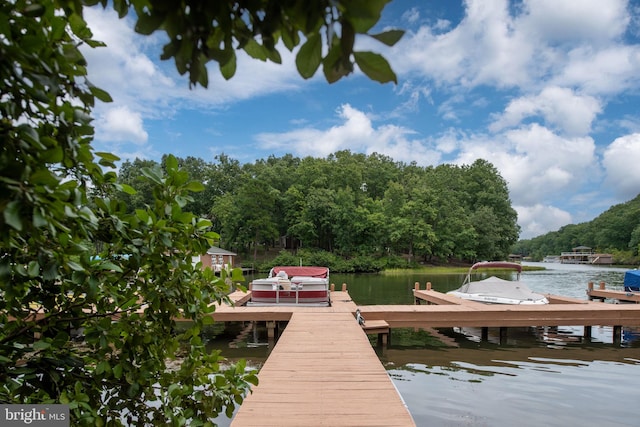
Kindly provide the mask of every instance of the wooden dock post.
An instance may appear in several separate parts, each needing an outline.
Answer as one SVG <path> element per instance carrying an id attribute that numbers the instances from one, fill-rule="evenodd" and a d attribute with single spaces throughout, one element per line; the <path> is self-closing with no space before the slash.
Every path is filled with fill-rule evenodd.
<path id="1" fill-rule="evenodd" d="M 377 334 L 377 345 L 385 349 L 390 342 L 390 327 L 387 321 L 381 320 L 371 320 L 373 321 L 368 321 L 361 325 L 363 330 L 368 334 Z"/>
<path id="2" fill-rule="evenodd" d="M 588 286 L 588 290 L 587 292 L 589 301 L 598 300 L 601 302 L 605 302 L 605 298 L 603 297 L 592 296 L 592 292 L 594 291 L 594 283 L 589 281 Z M 604 290 L 605 288 L 605 284 L 604 282 L 600 282 L 599 287 L 600 285 L 600 290 Z"/>
<path id="3" fill-rule="evenodd" d="M 342 285 L 342 292 L 346 292 L 347 290 L 347 285 L 348 284 L 344 283 Z"/>
<path id="4" fill-rule="evenodd" d="M 499 339 L 500 345 L 505 345 L 507 342 L 507 334 L 508 328 L 506 327 L 500 327 L 499 330 Z"/>
<path id="5" fill-rule="evenodd" d="M 481 341 L 485 342 L 488 341 L 488 327 L 481 327 Z"/>
<path id="6" fill-rule="evenodd" d="M 614 325 L 613 328 L 613 343 L 616 345 L 620 345 L 622 342 L 622 326 L 618 325 Z"/>
<path id="7" fill-rule="evenodd" d="M 276 322 L 274 321 L 268 321 L 266 322 L 267 332 L 268 341 L 271 345 L 275 340 L 276 328 Z"/>
<path id="8" fill-rule="evenodd" d="M 414 305 L 420 305 L 422 300 L 419 298 L 415 296 L 415 292 L 414 293 Z M 419 282 L 415 282 L 414 285 L 414 291 L 418 291 L 420 290 L 420 284 Z"/>
<path id="9" fill-rule="evenodd" d="M 331 283 L 330 287 L 330 291 L 333 292 L 335 291 L 335 284 L 333 283 Z"/>
<path id="10" fill-rule="evenodd" d="M 584 330 L 583 337 L 590 340 L 592 336 L 592 326 L 590 325 L 586 325 L 585 327 L 584 325 Z"/>

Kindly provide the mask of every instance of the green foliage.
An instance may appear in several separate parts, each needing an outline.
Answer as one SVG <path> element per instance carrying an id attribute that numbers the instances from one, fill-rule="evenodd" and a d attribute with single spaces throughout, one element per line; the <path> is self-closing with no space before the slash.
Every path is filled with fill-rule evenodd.
<path id="1" fill-rule="evenodd" d="M 333 273 L 373 273 L 381 271 L 385 268 L 387 260 L 365 255 L 361 255 L 350 258 L 345 258 L 330 252 L 319 250 L 315 250 L 301 249 L 294 253 L 282 250 L 278 256 L 268 262 L 258 266 L 258 270 L 262 272 L 268 272 L 272 267 L 280 265 L 318 265 L 327 266 Z M 406 267 L 406 262 L 402 265 Z"/>
<path id="2" fill-rule="evenodd" d="M 589 246 L 597 252 L 610 253 L 614 255 L 614 263 L 627 265 L 640 263 L 640 195 L 627 202 L 613 206 L 592 221 L 578 224 L 571 224 L 563 227 L 558 230 L 532 239 L 519 241 L 513 246 L 512 251 L 540 260 L 549 255 L 558 255 L 562 252 L 567 252 L 578 246 Z"/>
<path id="3" fill-rule="evenodd" d="M 378 34 L 368 33 L 380 18 L 382 10 L 390 0 L 336 2 L 329 0 L 319 0 L 315 2 L 273 0 L 258 2 L 168 2 L 161 0 L 139 1 L 126 2 L 117 1 L 112 4 L 121 17 L 128 14 L 130 3 L 137 17 L 135 31 L 147 35 L 160 31 L 165 32 L 169 41 L 164 45 L 161 59 L 174 59 L 179 74 L 188 74 L 191 85 L 208 86 L 209 79 L 206 65 L 211 61 L 217 62 L 222 76 L 226 79 L 233 77 L 237 67 L 237 50 L 241 49 L 252 58 L 262 61 L 269 61 L 280 64 L 282 60 L 279 49 L 283 46 L 290 51 L 300 45 L 295 61 L 299 74 L 306 79 L 311 78 L 321 66 L 328 82 L 332 83 L 350 74 L 354 69 L 354 61 L 369 78 L 383 83 L 392 81 L 397 83 L 396 75 L 383 57 L 376 53 L 354 51 L 355 36 L 368 36 L 388 46 L 392 46 L 399 41 L 403 34 L 401 30 L 391 30 Z M 323 53 L 323 39 L 326 45 Z"/>
<path id="4" fill-rule="evenodd" d="M 340 151 L 323 158 L 296 158 L 289 154 L 280 158 L 273 157 L 233 168 L 234 180 L 219 179 L 224 176 L 216 172 L 220 165 L 193 160 L 208 177 L 204 192 L 195 195 L 188 206 L 199 206 L 208 211 L 221 232 L 223 246 L 252 256 L 254 261 L 270 247 L 283 243 L 286 249 L 308 248 L 324 250 L 348 259 L 364 256 L 381 259 L 400 254 L 409 254 L 409 263 L 451 260 L 505 259 L 519 232 L 516 213 L 511 206 L 506 183 L 491 164 L 480 160 L 469 166 L 442 165 L 435 168 L 398 163 L 378 154 L 369 155 Z M 377 271 L 381 266 L 369 265 L 366 271 Z M 344 271 L 365 269 L 349 265 Z M 127 182 L 134 186 L 137 180 L 128 178 Z M 139 195 L 140 200 L 152 197 Z"/>

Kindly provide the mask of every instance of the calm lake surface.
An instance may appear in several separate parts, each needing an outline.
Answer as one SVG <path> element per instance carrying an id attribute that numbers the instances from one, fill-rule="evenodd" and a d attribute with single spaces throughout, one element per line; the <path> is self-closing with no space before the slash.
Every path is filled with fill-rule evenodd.
<path id="1" fill-rule="evenodd" d="M 612 327 L 593 327 L 591 340 L 583 338 L 583 327 L 568 325 L 557 329 L 509 328 L 506 345 L 499 345 L 497 330 L 489 329 L 489 341 L 480 342 L 480 329 L 449 328 L 416 332 L 406 329 L 393 331 L 391 346 L 385 350 L 376 350 L 418 426 L 618 426 L 639 426 L 640 422 L 638 411 L 640 372 L 640 327 L 624 324 L 622 345 L 613 344 Z M 382 304 L 413 304 L 412 290 L 416 281 L 424 289 L 426 281 L 431 282 L 434 289 L 444 292 L 460 287 L 464 274 L 430 275 L 336 275 L 330 278 L 337 288 L 343 283 L 347 283 L 350 294 L 357 305 Z M 587 282 L 605 282 L 608 289 L 622 289 L 624 269 L 607 267 L 542 263 L 523 263 L 545 267 L 544 271 L 523 272 L 523 279 L 533 291 L 586 299 Z M 211 347 L 220 349 L 229 359 L 246 358 L 251 366 L 259 368 L 269 354 L 265 331 L 259 328 L 234 332 L 233 328 L 211 338 Z M 230 421 L 217 419 L 220 426 L 228 425 Z"/>

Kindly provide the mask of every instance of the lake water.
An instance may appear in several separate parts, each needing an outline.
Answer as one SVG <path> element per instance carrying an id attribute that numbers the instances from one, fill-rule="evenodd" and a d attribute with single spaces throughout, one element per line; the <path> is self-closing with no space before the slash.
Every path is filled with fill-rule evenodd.
<path id="1" fill-rule="evenodd" d="M 481 342 L 479 329 L 448 328 L 421 332 L 394 329 L 390 348 L 376 350 L 418 426 L 585 426 L 640 426 L 638 410 L 640 371 L 640 328 L 624 324 L 622 345 L 613 344 L 612 327 L 593 327 L 591 339 L 582 338 L 584 328 L 569 325 L 555 329 L 509 328 L 506 344 L 498 345 L 498 333 L 490 328 L 488 341 Z M 357 304 L 413 304 L 412 290 L 418 281 L 423 289 L 428 280 L 434 289 L 444 292 L 457 288 L 462 282 L 463 274 L 431 275 L 413 275 L 331 275 L 334 284 L 347 283 L 350 294 Z M 544 271 L 523 272 L 523 279 L 534 291 L 586 299 L 587 282 L 605 282 L 608 289 L 622 289 L 624 269 L 607 267 L 542 263 L 523 263 L 546 267 Z M 220 348 L 229 359 L 245 358 L 258 369 L 269 354 L 263 329 L 257 328 L 247 331 L 229 347 L 230 336 L 222 334 L 212 340 L 212 347 Z M 223 426 L 229 424 L 229 420 L 216 420 Z"/>

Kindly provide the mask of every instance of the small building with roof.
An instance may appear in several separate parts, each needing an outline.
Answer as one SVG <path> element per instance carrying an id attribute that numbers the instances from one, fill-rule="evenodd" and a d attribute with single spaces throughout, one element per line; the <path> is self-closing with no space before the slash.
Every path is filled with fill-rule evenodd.
<path id="1" fill-rule="evenodd" d="M 226 267 L 233 268 L 237 254 L 233 252 L 214 246 L 208 249 L 206 254 L 200 256 L 193 259 L 194 264 L 198 262 L 202 262 L 202 268 L 210 267 L 213 271 L 218 272 Z"/>

